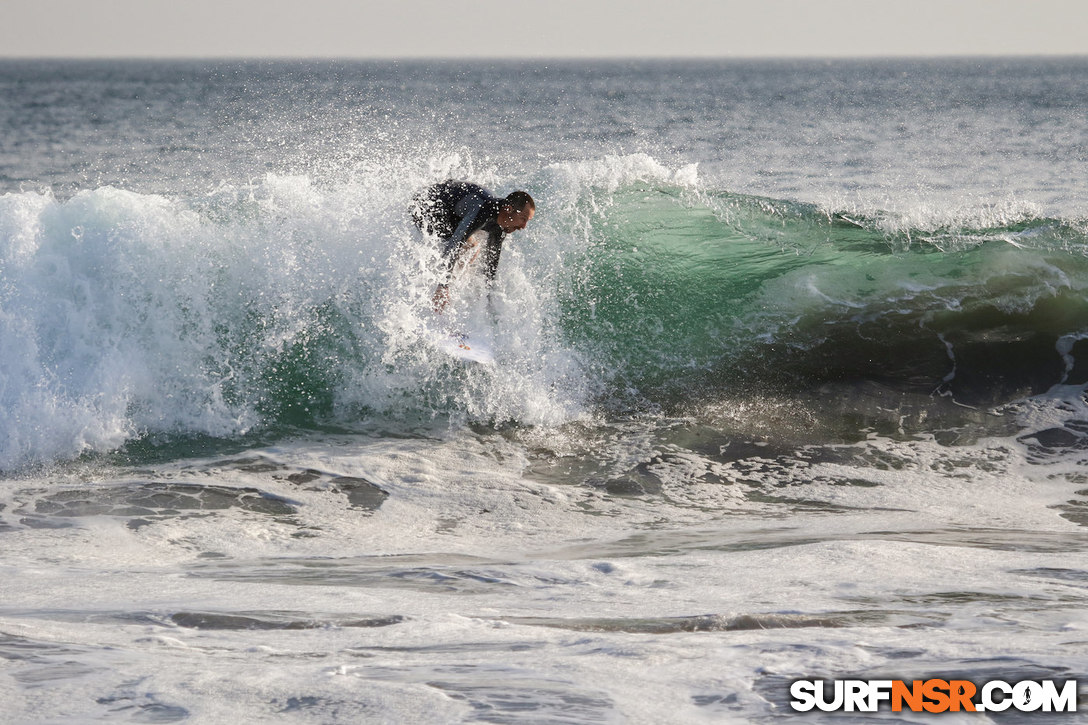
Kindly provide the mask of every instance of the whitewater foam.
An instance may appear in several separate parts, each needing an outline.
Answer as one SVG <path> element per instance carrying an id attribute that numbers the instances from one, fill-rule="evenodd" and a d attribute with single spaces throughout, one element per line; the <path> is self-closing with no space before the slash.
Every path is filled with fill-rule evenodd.
<path id="1" fill-rule="evenodd" d="M 1088 437 L 1083 140 L 1083 60 L 966 61 L 501 63 L 0 61 L 0 451 L 4 597 L 0 605 L 0 692 L 13 721 L 448 722 L 771 722 L 789 711 L 789 684 L 798 678 L 958 676 L 973 681 L 1085 677 L 1085 453 Z M 491 372 L 459 366 L 424 343 L 438 253 L 418 238 L 404 211 L 416 190 L 447 177 L 475 180 L 498 194 L 525 187 L 539 202 L 532 225 L 507 239 L 489 310 L 482 282 L 459 279 L 449 323 L 486 332 L 501 361 Z"/>

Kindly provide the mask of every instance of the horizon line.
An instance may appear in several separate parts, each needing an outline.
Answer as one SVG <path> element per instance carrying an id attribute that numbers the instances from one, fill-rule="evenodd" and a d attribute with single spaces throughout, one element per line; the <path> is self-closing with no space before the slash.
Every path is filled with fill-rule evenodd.
<path id="1" fill-rule="evenodd" d="M 281 61 L 431 61 L 454 62 L 506 61 L 527 62 L 590 61 L 645 61 L 798 60 L 826 61 L 833 60 L 882 60 L 963 59 L 970 60 L 1088 58 L 1088 51 L 1082 52 L 940 53 L 842 54 L 782 54 L 778 55 L 746 54 L 605 55 L 382 55 L 234 54 L 217 55 L 181 54 L 150 55 L 136 54 L 25 55 L 21 54 L 7 55 L 0 53 L 0 61 L 73 61 L 90 60 L 113 61 L 169 61 L 173 60 L 206 61 L 237 61 L 258 60 Z"/>

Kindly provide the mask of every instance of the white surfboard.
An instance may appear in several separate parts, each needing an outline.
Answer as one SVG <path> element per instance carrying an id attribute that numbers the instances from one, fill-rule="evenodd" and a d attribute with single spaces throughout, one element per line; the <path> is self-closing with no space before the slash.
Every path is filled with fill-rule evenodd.
<path id="1" fill-rule="evenodd" d="M 439 349 L 454 357 L 465 361 L 488 365 L 492 365 L 495 361 L 493 353 L 484 342 L 475 337 L 464 334 L 453 333 L 441 337 L 438 342 Z"/>

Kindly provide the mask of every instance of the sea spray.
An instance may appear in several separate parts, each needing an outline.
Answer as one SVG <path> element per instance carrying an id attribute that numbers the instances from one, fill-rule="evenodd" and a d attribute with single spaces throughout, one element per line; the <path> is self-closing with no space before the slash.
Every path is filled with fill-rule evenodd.
<path id="1" fill-rule="evenodd" d="M 547 316 L 554 294 L 521 268 L 516 250 L 506 256 L 507 279 L 494 293 L 493 308 L 506 314 L 492 332 L 503 345 L 506 366 L 485 380 L 469 374 L 422 343 L 418 330 L 433 318 L 428 302 L 439 268 L 435 246 L 407 227 L 407 199 L 369 196 L 359 183 L 320 188 L 304 177 L 269 177 L 240 195 L 220 187 L 211 198 L 173 199 L 106 188 L 79 193 L 65 202 L 29 191 L 4 197 L 5 247 L 3 266 L 4 405 L 10 436 L 0 456 L 3 468 L 113 448 L 134 437 L 149 434 L 233 436 L 258 427 L 360 422 L 375 414 L 426 416 L 452 413 L 482 420 L 546 420 L 578 414 L 574 363 L 548 338 L 556 329 Z M 451 323 L 490 326 L 485 291 L 469 277 L 463 286 Z"/>
<path id="2" fill-rule="evenodd" d="M 4 196 L 4 409 L 9 418 L 2 460 L 6 467 L 111 448 L 146 434 L 231 436 L 271 426 L 355 425 L 374 416 L 556 424 L 602 409 L 616 410 L 675 405 L 744 388 L 798 392 L 832 381 L 865 380 L 973 405 L 999 402 L 1078 377 L 1083 313 L 1080 294 L 1088 280 L 1084 237 L 1072 223 L 1016 218 L 1007 229 L 958 227 L 954 243 L 928 240 L 937 233 L 793 203 L 707 189 L 692 169 L 671 169 L 641 155 L 549 167 L 534 179 L 542 214 L 532 228 L 509 238 L 501 275 L 490 291 L 472 274 L 457 284 L 458 302 L 445 324 L 489 331 L 502 363 L 487 375 L 462 369 L 430 348 L 420 331 L 434 325 L 428 302 L 439 268 L 436 245 L 420 236 L 406 220 L 407 184 L 395 195 L 374 194 L 388 179 L 388 169 L 332 187 L 301 177 L 268 176 L 259 183 L 189 199 L 138 194 L 109 187 L 79 193 L 67 201 L 32 192 Z"/>
<path id="3" fill-rule="evenodd" d="M 48 61 L 0 61 L 0 441 L 6 468 L 0 491 L 0 653 L 6 717 L 18 721 L 359 721 L 768 722 L 787 712 L 790 682 L 816 678 L 1085 679 L 1086 494 L 1084 128 L 1088 81 L 1084 59 L 524 62 Z M 448 177 L 476 180 L 498 194 L 525 187 L 539 202 L 532 225 L 508 239 L 491 299 L 476 275 L 458 279 L 449 324 L 486 331 L 503 359 L 491 372 L 438 356 L 418 331 L 429 324 L 437 250 L 413 231 L 404 209 L 416 189 Z"/>

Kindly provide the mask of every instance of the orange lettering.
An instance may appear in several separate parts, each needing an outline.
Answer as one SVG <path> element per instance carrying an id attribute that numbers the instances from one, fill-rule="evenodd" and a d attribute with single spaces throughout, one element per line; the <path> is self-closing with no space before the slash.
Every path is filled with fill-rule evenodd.
<path id="1" fill-rule="evenodd" d="M 922 689 L 923 696 L 928 698 L 929 702 L 925 702 L 923 706 L 927 712 L 938 713 L 948 711 L 950 699 L 946 693 L 949 689 L 949 682 L 939 679 L 932 679 L 924 682 Z"/>
<path id="2" fill-rule="evenodd" d="M 972 712 L 977 711 L 971 699 L 975 695 L 976 689 L 975 685 L 971 682 L 966 680 L 953 680 L 949 682 L 950 702 L 950 707 L 952 711 L 958 712 L 962 706 L 964 711 Z"/>
<path id="3" fill-rule="evenodd" d="M 891 704 L 891 709 L 895 712 L 901 712 L 904 700 L 911 711 L 917 712 L 923 709 L 922 685 L 922 681 L 914 680 L 910 688 L 907 687 L 906 683 L 900 680 L 895 680 L 892 685 Z"/>

